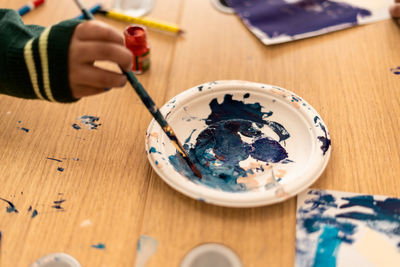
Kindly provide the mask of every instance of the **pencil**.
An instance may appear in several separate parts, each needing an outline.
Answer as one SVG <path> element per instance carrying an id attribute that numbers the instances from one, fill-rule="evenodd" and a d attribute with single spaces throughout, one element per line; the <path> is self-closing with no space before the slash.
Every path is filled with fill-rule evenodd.
<path id="1" fill-rule="evenodd" d="M 36 0 L 30 3 L 25 5 L 19 9 L 18 10 L 18 11 L 21 17 L 22 16 L 34 9 L 41 5 L 46 1 L 44 0 Z"/>
<path id="2" fill-rule="evenodd" d="M 127 78 L 129 82 L 140 98 L 143 103 L 166 134 L 178 152 L 182 157 L 196 176 L 201 179 L 202 177 L 201 173 L 195 165 L 190 159 L 189 156 L 178 139 L 175 133 L 163 116 L 160 111 L 146 91 L 142 85 L 135 76 L 132 71 L 127 72 L 120 68 L 123 73 Z M 86 9 L 85 9 L 80 0 L 74 0 L 75 2 L 81 10 L 86 20 L 93 20 L 94 18 L 92 14 Z"/>
<path id="3" fill-rule="evenodd" d="M 125 22 L 139 24 L 144 25 L 148 27 L 165 31 L 178 34 L 184 33 L 184 31 L 180 29 L 177 25 L 171 23 L 163 22 L 158 20 L 142 17 L 134 17 L 121 13 L 114 11 L 100 10 L 96 13 L 99 13 L 107 17 L 117 20 L 123 21 Z"/>
<path id="4" fill-rule="evenodd" d="M 93 14 L 97 13 L 102 7 L 101 4 L 97 4 L 95 5 L 89 9 L 90 13 Z M 85 16 L 82 14 L 78 15 L 80 16 L 75 17 L 75 19 L 85 19 Z"/>

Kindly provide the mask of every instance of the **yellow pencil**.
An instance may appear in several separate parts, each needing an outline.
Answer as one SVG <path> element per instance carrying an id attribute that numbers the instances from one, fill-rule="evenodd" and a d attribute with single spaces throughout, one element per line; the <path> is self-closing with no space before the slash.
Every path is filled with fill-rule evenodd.
<path id="1" fill-rule="evenodd" d="M 140 24 L 144 25 L 148 27 L 157 29 L 170 32 L 180 34 L 184 32 L 177 26 L 177 25 L 160 21 L 143 17 L 135 17 L 129 16 L 125 14 L 114 11 L 110 11 L 100 10 L 95 13 L 99 13 L 104 15 L 107 17 L 118 20 L 131 23 Z"/>

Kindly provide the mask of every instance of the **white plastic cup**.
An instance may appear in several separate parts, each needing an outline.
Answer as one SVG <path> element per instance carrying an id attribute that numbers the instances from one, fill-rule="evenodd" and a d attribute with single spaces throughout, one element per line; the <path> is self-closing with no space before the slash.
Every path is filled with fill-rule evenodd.
<path id="1" fill-rule="evenodd" d="M 153 7 L 154 3 L 154 0 L 114 0 L 114 3 L 113 8 L 128 15 L 136 17 L 142 16 L 150 12 L 150 11 Z"/>

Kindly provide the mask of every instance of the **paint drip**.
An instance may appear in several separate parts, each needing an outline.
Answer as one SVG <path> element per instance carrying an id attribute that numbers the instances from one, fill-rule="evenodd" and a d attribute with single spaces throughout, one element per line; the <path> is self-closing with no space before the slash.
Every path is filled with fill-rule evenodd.
<path id="1" fill-rule="evenodd" d="M 232 95 L 226 94 L 222 103 L 218 103 L 217 99 L 213 99 L 209 104 L 211 112 L 205 120 L 207 126 L 197 137 L 194 145 L 189 143 L 192 133 L 185 141 L 184 148 L 188 151 L 189 157 L 196 165 L 203 176 L 201 180 L 196 177 L 187 166 L 181 156 L 177 154 L 168 157 L 170 162 L 178 172 L 187 177 L 195 183 L 200 183 L 213 188 L 231 192 L 239 192 L 249 190 L 245 184 L 237 182 L 238 178 L 245 177 L 254 174 L 255 169 L 246 169 L 239 164 L 247 159 L 251 159 L 260 163 L 259 169 L 263 170 L 262 163 L 266 166 L 282 162 L 288 159 L 288 154 L 280 142 L 287 140 L 290 136 L 287 130 L 280 123 L 265 119 L 272 116 L 272 112 L 262 112 L 263 107 L 258 103 L 245 103 L 239 100 L 234 100 Z M 263 127 L 268 127 L 277 135 L 278 141 L 266 135 L 262 132 Z M 248 98 L 250 94 L 245 94 L 243 98 Z"/>

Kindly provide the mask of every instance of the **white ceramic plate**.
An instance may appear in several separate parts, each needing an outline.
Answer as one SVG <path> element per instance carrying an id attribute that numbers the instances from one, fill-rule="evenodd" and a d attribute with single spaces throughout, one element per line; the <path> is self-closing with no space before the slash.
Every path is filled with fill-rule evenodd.
<path id="1" fill-rule="evenodd" d="M 306 102 L 294 93 L 278 87 L 264 84 L 236 80 L 231 81 L 216 81 L 196 86 L 179 94 L 162 107 L 161 111 L 181 141 L 203 175 L 202 179 L 196 178 L 177 154 L 175 149 L 158 124 L 152 119 L 146 135 L 146 149 L 149 161 L 153 168 L 162 179 L 173 188 L 189 197 L 217 205 L 233 207 L 254 207 L 280 202 L 301 192 L 317 180 L 327 165 L 330 155 L 330 139 L 328 131 L 319 114 Z"/>

